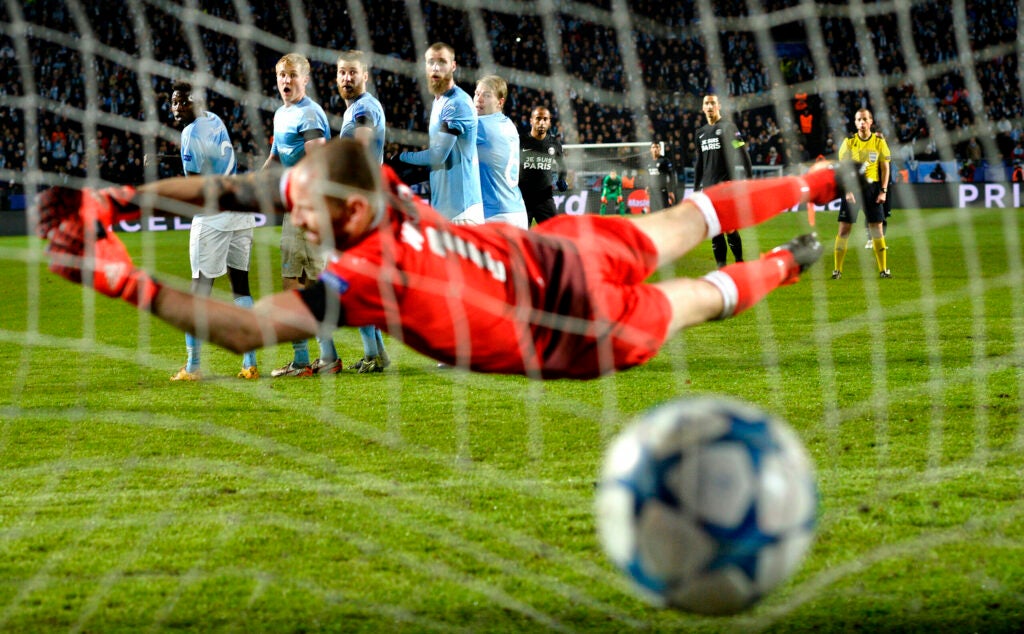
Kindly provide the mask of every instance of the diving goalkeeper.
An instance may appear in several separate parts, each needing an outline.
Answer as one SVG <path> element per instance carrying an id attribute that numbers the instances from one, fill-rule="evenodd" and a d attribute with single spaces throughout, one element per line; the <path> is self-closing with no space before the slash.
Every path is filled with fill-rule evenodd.
<path id="1" fill-rule="evenodd" d="M 51 240 L 47 250 L 53 272 L 111 297 L 119 297 L 189 333 L 201 329 L 208 340 L 236 352 L 307 338 L 339 325 L 375 324 L 412 348 L 439 361 L 480 372 L 518 374 L 537 379 L 562 378 L 590 379 L 642 364 L 654 356 L 665 341 L 687 326 L 740 314 L 780 286 L 793 283 L 823 252 L 815 234 L 801 236 L 753 261 L 733 264 L 697 279 L 680 278 L 644 283 L 656 269 L 681 257 L 708 237 L 760 223 L 802 202 L 827 203 L 840 195 L 835 169 L 828 165 L 804 175 L 727 183 L 711 187 L 662 212 L 635 217 L 559 216 L 527 231 L 500 222 L 476 226 L 454 225 L 416 196 L 387 167 L 374 166 L 360 143 L 340 137 L 309 153 L 298 165 L 283 172 L 166 179 L 142 186 L 100 190 L 48 189 L 38 198 L 39 234 Z M 263 297 L 252 310 L 166 286 L 134 266 L 125 247 L 111 229 L 113 222 L 140 214 L 140 209 L 167 200 L 234 210 L 282 211 L 314 243 L 331 252 L 330 262 L 314 286 Z"/>

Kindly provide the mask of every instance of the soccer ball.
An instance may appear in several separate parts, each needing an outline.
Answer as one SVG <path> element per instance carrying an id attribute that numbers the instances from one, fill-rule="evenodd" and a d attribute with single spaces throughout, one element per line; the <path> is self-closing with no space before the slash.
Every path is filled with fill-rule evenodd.
<path id="1" fill-rule="evenodd" d="M 674 400 L 645 412 L 616 438 L 606 454 L 596 502 L 598 534 L 607 556 L 627 575 L 642 595 L 655 605 L 706 614 L 733 614 L 748 607 L 790 577 L 812 543 L 817 506 L 817 492 L 812 464 L 796 434 L 786 423 L 748 404 L 717 397 Z"/>

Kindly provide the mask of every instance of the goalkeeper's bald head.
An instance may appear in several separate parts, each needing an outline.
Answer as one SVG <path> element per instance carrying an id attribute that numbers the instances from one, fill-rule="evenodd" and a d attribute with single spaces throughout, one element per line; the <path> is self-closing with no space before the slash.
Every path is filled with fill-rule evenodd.
<path id="1" fill-rule="evenodd" d="M 294 167 L 289 179 L 295 202 L 292 212 L 295 224 L 316 235 L 317 241 L 325 246 L 342 249 L 360 240 L 380 223 L 385 211 L 384 196 L 381 190 L 380 167 L 373 162 L 366 147 L 358 141 L 350 138 L 338 138 L 309 151 L 304 159 Z M 332 236 L 326 235 L 327 226 L 334 230 Z"/>

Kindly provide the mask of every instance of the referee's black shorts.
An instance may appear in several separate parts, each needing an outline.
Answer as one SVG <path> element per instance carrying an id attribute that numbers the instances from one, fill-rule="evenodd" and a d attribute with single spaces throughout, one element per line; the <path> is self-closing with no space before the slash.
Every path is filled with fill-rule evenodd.
<path id="1" fill-rule="evenodd" d="M 851 205 L 843 196 L 838 217 L 838 221 L 852 224 L 856 223 L 860 209 L 863 208 L 868 224 L 882 223 L 885 219 L 885 204 L 876 202 L 881 189 L 880 183 L 871 182 L 861 191 L 855 203 Z"/>

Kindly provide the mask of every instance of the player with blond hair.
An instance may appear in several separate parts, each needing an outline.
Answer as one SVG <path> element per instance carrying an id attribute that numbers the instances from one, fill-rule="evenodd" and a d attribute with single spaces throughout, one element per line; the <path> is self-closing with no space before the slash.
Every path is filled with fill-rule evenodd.
<path id="1" fill-rule="evenodd" d="M 477 149 L 477 114 L 472 98 L 456 84 L 454 77 L 457 68 L 453 47 L 441 41 L 430 45 L 424 55 L 426 75 L 430 91 L 434 98 L 431 109 L 428 134 L 430 146 L 427 150 L 400 153 L 399 161 L 430 168 L 430 198 L 432 206 L 454 222 L 469 224 L 481 224 L 484 220 Z"/>
<path id="2" fill-rule="evenodd" d="M 276 162 L 288 168 L 296 165 L 310 149 L 325 144 L 331 135 L 328 119 L 322 107 L 308 96 L 307 89 L 311 76 L 310 61 L 299 53 L 290 53 L 281 57 L 275 65 L 277 87 L 284 104 L 275 111 L 273 128 L 274 134 L 270 154 L 264 165 L 264 170 Z M 287 291 L 304 287 L 314 283 L 323 267 L 323 257 L 294 226 L 287 222 L 282 224 L 281 245 L 282 288 Z M 314 361 L 310 361 L 308 340 L 293 341 L 293 359 L 286 365 L 271 372 L 272 377 L 303 377 L 318 374 L 335 374 L 343 368 L 330 331 L 316 335 L 321 355 Z"/>
<path id="3" fill-rule="evenodd" d="M 520 165 L 519 133 L 511 119 L 504 114 L 503 109 L 507 95 L 507 83 L 498 75 L 486 75 L 479 80 L 475 89 L 474 102 L 478 116 L 477 145 L 485 222 L 506 222 L 525 229 L 529 228 L 529 220 L 522 194 L 518 186 Z"/>

